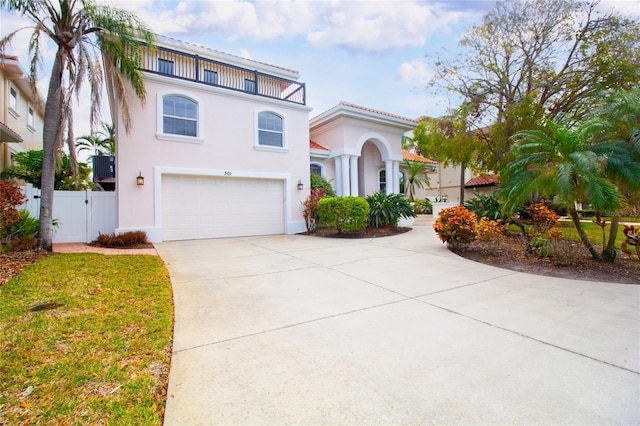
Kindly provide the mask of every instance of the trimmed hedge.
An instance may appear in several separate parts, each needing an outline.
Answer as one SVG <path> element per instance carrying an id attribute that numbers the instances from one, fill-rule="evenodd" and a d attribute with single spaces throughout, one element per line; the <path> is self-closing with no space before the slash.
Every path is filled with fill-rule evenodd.
<path id="1" fill-rule="evenodd" d="M 351 196 L 337 197 L 324 198 L 318 201 L 317 209 L 320 222 L 329 227 L 334 227 L 340 232 L 360 231 L 367 227 L 369 209 L 369 205 L 364 198 Z"/>

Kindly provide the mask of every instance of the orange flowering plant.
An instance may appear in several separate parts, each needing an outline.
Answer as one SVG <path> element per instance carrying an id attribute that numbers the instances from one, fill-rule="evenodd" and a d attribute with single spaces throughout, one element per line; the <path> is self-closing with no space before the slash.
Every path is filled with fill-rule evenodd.
<path id="1" fill-rule="evenodd" d="M 475 214 L 469 211 L 463 206 L 455 206 L 457 207 L 446 208 L 441 211 L 433 226 L 440 240 L 444 243 L 451 245 L 454 249 L 458 249 L 467 244 L 469 244 L 475 240 L 477 235 L 477 218 Z"/>

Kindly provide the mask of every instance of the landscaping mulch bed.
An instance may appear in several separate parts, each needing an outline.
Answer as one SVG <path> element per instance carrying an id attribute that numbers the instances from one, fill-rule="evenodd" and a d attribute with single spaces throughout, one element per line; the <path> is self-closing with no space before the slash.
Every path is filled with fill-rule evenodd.
<path id="1" fill-rule="evenodd" d="M 0 286 L 4 285 L 11 278 L 18 275 L 24 269 L 39 259 L 49 255 L 49 252 L 41 251 L 29 250 L 31 251 L 23 251 L 0 254 Z"/>
<path id="2" fill-rule="evenodd" d="M 343 232 L 341 233 L 332 228 L 318 228 L 314 233 L 307 232 L 301 233 L 304 235 L 311 235 L 320 237 L 335 238 L 375 238 L 396 235 L 410 231 L 413 228 L 407 227 L 399 227 L 395 228 L 365 228 L 364 230 L 356 232 Z"/>
<path id="3" fill-rule="evenodd" d="M 609 282 L 627 284 L 640 284 L 640 262 L 636 259 L 630 259 L 619 252 L 615 262 L 606 262 L 593 259 L 586 249 L 579 242 L 574 242 L 572 248 L 575 253 L 570 254 L 571 260 L 564 266 L 558 265 L 556 259 L 549 257 L 542 258 L 534 254 L 526 253 L 526 246 L 521 237 L 509 235 L 499 247 L 479 242 L 475 242 L 460 250 L 451 250 L 457 254 L 465 258 L 482 263 L 511 270 L 539 275 L 590 281 Z"/>

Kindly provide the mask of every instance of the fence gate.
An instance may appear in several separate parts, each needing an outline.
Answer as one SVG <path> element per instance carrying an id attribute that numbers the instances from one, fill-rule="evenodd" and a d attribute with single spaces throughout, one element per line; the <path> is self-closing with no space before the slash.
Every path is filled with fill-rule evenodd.
<path id="1" fill-rule="evenodd" d="M 87 242 L 95 240 L 100 233 L 105 234 L 114 233 L 117 225 L 117 205 L 115 192 L 73 191 L 58 191 L 54 192 L 53 218 L 59 224 L 54 229 L 53 243 Z M 40 208 L 40 190 L 29 184 L 21 188 L 27 199 L 21 208 L 28 210 L 31 216 L 39 218 Z"/>

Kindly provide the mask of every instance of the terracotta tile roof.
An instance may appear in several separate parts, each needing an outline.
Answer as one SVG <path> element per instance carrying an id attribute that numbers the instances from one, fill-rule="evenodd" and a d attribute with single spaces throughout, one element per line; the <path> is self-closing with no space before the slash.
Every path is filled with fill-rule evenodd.
<path id="1" fill-rule="evenodd" d="M 419 119 L 410 118 L 378 110 L 361 106 L 347 102 L 341 101 L 340 104 L 341 105 L 365 111 L 372 112 L 378 114 L 383 115 L 397 119 L 409 121 L 419 123 Z"/>
<path id="2" fill-rule="evenodd" d="M 402 155 L 404 160 L 421 162 L 431 164 L 438 164 L 437 162 L 427 158 L 403 149 L 402 151 Z"/>
<path id="3" fill-rule="evenodd" d="M 19 133 L 15 131 L 2 122 L 0 120 L 0 137 L 1 135 L 0 142 L 22 142 L 23 140 Z"/>
<path id="4" fill-rule="evenodd" d="M 18 56 L 12 55 L 0 54 L 0 58 L 5 59 L 17 61 L 19 60 Z"/>
<path id="5" fill-rule="evenodd" d="M 493 186 L 499 183 L 499 179 L 497 175 L 493 174 L 486 174 L 471 179 L 465 183 L 465 187 L 474 187 L 489 186 Z"/>
<path id="6" fill-rule="evenodd" d="M 329 151 L 329 149 L 313 141 L 310 141 L 310 149 L 324 150 Z"/>

